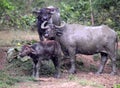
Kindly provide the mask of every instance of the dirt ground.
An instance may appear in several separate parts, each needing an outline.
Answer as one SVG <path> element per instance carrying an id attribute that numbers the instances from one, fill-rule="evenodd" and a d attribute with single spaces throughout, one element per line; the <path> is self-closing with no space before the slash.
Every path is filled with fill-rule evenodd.
<path id="1" fill-rule="evenodd" d="M 68 75 L 65 76 L 67 77 L 63 77 L 59 79 L 56 79 L 52 77 L 47 78 L 43 77 L 40 78 L 39 81 L 35 82 L 28 82 L 20 83 L 13 87 L 11 88 L 113 88 L 113 84 L 120 83 L 120 78 L 118 76 L 114 76 L 114 77 L 107 74 L 102 74 L 104 75 L 97 76 L 91 73 L 87 73 L 81 72 L 82 73 L 78 73 L 74 75 L 79 79 L 77 80 L 69 80 Z M 88 81 L 83 82 L 85 81 L 78 81 L 82 79 L 82 80 L 84 79 Z"/>
<path id="2" fill-rule="evenodd" d="M 107 63 L 104 70 L 103 74 L 100 75 L 96 75 L 95 73 L 96 72 L 91 70 L 87 71 L 82 71 L 78 69 L 77 68 L 77 73 L 73 75 L 68 74 L 67 70 L 64 70 L 62 73 L 61 78 L 57 79 L 51 76 L 49 77 L 42 77 L 42 76 L 34 82 L 30 81 L 23 82 L 16 84 L 10 88 L 114 88 L 115 84 L 120 84 L 120 69 L 118 69 L 118 75 L 112 76 L 109 74 L 111 71 L 111 66 Z M 93 60 L 93 56 L 79 55 L 76 56 L 78 57 L 76 58 L 81 59 L 85 66 L 84 65 L 84 69 L 90 68 L 91 64 L 92 65 L 96 66 L 97 69 L 98 67 L 100 63 L 99 64 L 100 60 L 96 61 Z"/>

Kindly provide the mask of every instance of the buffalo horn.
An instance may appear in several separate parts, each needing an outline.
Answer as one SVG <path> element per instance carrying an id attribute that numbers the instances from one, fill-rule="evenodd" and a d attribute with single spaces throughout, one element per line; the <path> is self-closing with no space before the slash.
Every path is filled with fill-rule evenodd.
<path id="1" fill-rule="evenodd" d="M 38 10 L 34 10 L 36 11 L 33 11 L 31 12 L 37 14 L 41 12 Z"/>
<path id="2" fill-rule="evenodd" d="M 55 25 L 56 28 L 60 28 L 64 27 L 66 23 L 64 22 L 66 21 L 62 21 L 62 25 L 58 26 L 59 25 Z"/>
<path id="3" fill-rule="evenodd" d="M 41 28 L 44 29 L 48 29 L 49 27 L 50 26 L 46 26 L 44 25 L 48 22 L 46 21 L 45 21 L 41 24 Z"/>

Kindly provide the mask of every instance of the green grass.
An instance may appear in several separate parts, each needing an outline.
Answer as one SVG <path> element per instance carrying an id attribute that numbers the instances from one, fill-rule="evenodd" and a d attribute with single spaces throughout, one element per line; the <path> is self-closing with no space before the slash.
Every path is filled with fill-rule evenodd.
<path id="1" fill-rule="evenodd" d="M 89 80 L 83 79 L 82 79 L 78 81 L 80 85 L 84 86 L 88 85 L 86 86 L 91 86 L 97 88 L 104 88 L 104 86 L 100 84 Z"/>
<path id="2" fill-rule="evenodd" d="M 116 84 L 115 83 L 114 88 L 120 88 L 120 84 Z"/>
<path id="3" fill-rule="evenodd" d="M 20 82 L 21 80 L 19 78 L 15 77 L 9 75 L 3 71 L 0 71 L 0 88 L 8 88 L 16 83 Z"/>
<path id="4" fill-rule="evenodd" d="M 12 88 L 10 87 L 16 84 L 16 83 L 29 81 L 36 82 L 36 81 L 33 77 L 27 76 L 12 76 L 7 73 L 4 71 L 0 71 L 0 88 Z"/>
<path id="5" fill-rule="evenodd" d="M 95 88 L 106 88 L 104 86 L 99 83 L 91 81 L 91 80 L 84 79 L 80 79 L 77 77 L 73 75 L 69 75 L 68 78 L 70 81 L 74 81 L 78 83 L 83 86 L 91 86 Z"/>
<path id="6" fill-rule="evenodd" d="M 100 55 L 98 54 L 94 54 L 93 57 L 94 61 L 96 61 L 100 60 Z"/>

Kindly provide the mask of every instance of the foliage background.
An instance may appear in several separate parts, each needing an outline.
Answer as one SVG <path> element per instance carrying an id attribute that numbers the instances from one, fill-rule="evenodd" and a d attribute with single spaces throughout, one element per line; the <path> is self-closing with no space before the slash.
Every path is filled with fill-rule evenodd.
<path id="1" fill-rule="evenodd" d="M 32 11 L 38 8 L 46 7 L 52 5 L 59 8 L 61 13 L 62 20 L 63 20 L 69 23 L 80 23 L 86 25 L 95 25 L 106 24 L 113 28 L 114 29 L 118 31 L 120 31 L 120 10 L 120 1 L 118 0 L 50 0 L 52 1 L 46 0 L 0 0 L 0 30 L 11 29 L 22 30 L 20 29 L 28 30 L 32 27 L 31 26 L 35 24 L 36 17 L 32 14 Z"/>

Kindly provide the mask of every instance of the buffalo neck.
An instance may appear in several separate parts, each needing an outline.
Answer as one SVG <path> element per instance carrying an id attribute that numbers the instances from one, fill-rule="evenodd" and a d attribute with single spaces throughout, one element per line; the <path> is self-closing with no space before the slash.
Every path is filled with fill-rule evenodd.
<path id="1" fill-rule="evenodd" d="M 56 37 L 61 37 L 65 34 L 63 33 L 67 33 L 65 32 L 66 30 L 66 26 L 65 26 L 61 28 L 57 28 Z"/>
<path id="2" fill-rule="evenodd" d="M 42 20 L 38 20 L 37 23 L 38 28 L 41 28 L 41 24 L 44 22 Z"/>
<path id="3" fill-rule="evenodd" d="M 63 29 L 62 32 L 62 34 L 58 36 L 57 34 L 55 38 L 58 42 L 62 42 L 63 41 L 65 37 L 64 38 L 65 34 L 65 31 L 64 33 L 65 29 Z"/>
<path id="4" fill-rule="evenodd" d="M 27 55 L 34 59 L 38 58 L 38 55 L 37 55 L 30 53 Z"/>

